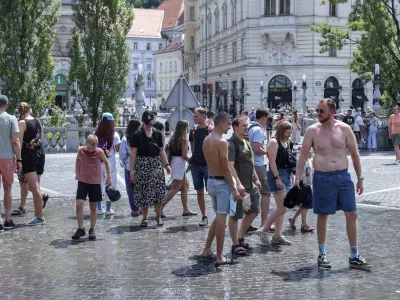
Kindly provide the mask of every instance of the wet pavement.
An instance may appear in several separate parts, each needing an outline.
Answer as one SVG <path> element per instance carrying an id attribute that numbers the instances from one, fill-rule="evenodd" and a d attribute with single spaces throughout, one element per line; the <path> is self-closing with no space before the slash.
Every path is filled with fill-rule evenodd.
<path id="1" fill-rule="evenodd" d="M 262 245 L 257 236 L 248 236 L 247 241 L 254 247 L 253 254 L 243 257 L 234 257 L 236 264 L 216 269 L 212 262 L 198 258 L 204 244 L 209 228 L 198 228 L 199 216 L 183 218 L 180 198 L 176 197 L 165 209 L 165 227 L 157 228 L 153 216 L 149 221 L 149 228 L 139 229 L 140 218 L 131 218 L 125 191 L 122 199 L 113 206 L 116 212 L 113 217 L 98 216 L 97 241 L 88 241 L 87 236 L 79 241 L 72 241 L 71 237 L 76 228 L 74 166 L 75 154 L 47 154 L 46 171 L 42 178 L 42 185 L 51 197 L 45 210 L 47 225 L 35 227 L 24 227 L 24 223 L 30 220 L 33 214 L 32 199 L 28 200 L 28 216 L 13 218 L 18 228 L 0 233 L 1 252 L 0 267 L 2 278 L 0 282 L 0 299 L 240 299 L 400 299 L 399 243 L 400 189 L 399 166 L 392 166 L 394 152 L 363 153 L 362 158 L 365 180 L 365 195 L 357 198 L 359 205 L 359 240 L 360 252 L 373 266 L 371 272 L 348 269 L 349 250 L 343 213 L 339 213 L 329 219 L 327 242 L 328 257 L 334 264 L 333 270 L 319 270 L 316 266 L 317 244 L 316 233 L 304 234 L 287 229 L 287 219 L 294 211 L 288 211 L 285 217 L 285 235 L 294 245 L 269 248 Z M 225 253 L 230 256 L 231 240 L 226 229 Z M 19 205 L 19 190 L 16 184 L 13 189 L 14 195 L 14 209 Z M 198 212 L 197 200 L 191 191 L 190 207 Z M 209 197 L 206 197 L 210 221 L 214 218 Z M 310 212 L 308 223 L 315 227 L 317 218 Z M 119 167 L 119 187 L 123 190 L 122 179 L 123 173 Z M 85 207 L 85 225 L 88 230 L 88 207 Z M 254 225 L 261 223 L 258 217 Z M 354 179 L 355 174 L 350 167 Z"/>

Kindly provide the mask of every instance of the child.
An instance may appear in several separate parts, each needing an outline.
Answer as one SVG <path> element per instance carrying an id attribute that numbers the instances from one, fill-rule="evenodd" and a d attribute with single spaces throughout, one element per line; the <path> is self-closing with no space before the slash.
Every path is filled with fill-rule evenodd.
<path id="1" fill-rule="evenodd" d="M 300 188 L 301 186 L 300 195 L 301 204 L 295 213 L 290 219 L 289 217 L 289 223 L 290 227 L 294 230 L 296 229 L 295 222 L 296 218 L 301 214 L 302 223 L 301 228 L 301 232 L 311 232 L 315 230 L 307 224 L 307 213 L 309 209 L 313 207 L 312 198 L 312 191 L 311 187 L 312 183 L 312 174 L 313 172 L 311 159 L 312 153 L 310 150 L 309 156 L 306 162 L 305 167 L 301 175 L 300 180 Z M 299 152 L 302 150 L 299 148 Z"/>
<path id="2" fill-rule="evenodd" d="M 101 162 L 104 162 L 107 174 L 106 185 L 111 186 L 111 173 L 110 164 L 102 149 L 97 148 L 98 142 L 97 136 L 93 135 L 89 135 L 86 141 L 86 146 L 78 148 L 76 163 L 76 179 L 78 180 L 78 184 L 76 200 L 76 213 L 78 224 L 78 228 L 76 232 L 72 237 L 73 241 L 85 236 L 85 230 L 83 227 L 83 223 L 84 215 L 83 208 L 87 195 L 89 199 L 90 217 L 89 240 L 96 240 L 95 229 L 94 231 L 97 217 L 97 202 L 102 201 L 101 176 L 102 178 Z"/>
<path id="3" fill-rule="evenodd" d="M 266 126 L 267 136 L 267 140 L 269 143 L 269 139 L 270 140 L 272 136 L 273 124 L 273 119 L 272 117 L 268 117 Z"/>

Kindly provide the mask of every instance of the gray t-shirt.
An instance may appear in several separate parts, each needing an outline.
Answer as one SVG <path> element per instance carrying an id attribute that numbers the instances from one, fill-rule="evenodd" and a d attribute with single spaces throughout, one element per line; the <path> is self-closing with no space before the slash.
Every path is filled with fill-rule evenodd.
<path id="1" fill-rule="evenodd" d="M 0 111 L 0 159 L 13 159 L 15 158 L 12 146 L 12 133 L 18 133 L 19 131 L 17 118 L 13 116 L 4 111 Z"/>

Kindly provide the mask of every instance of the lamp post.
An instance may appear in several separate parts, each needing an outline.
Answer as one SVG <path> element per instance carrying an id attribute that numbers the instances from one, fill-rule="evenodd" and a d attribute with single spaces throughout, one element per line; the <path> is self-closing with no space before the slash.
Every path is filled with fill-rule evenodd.
<path id="1" fill-rule="evenodd" d="M 308 87 L 307 86 L 306 79 L 306 75 L 303 75 L 302 90 L 303 88 L 302 102 L 303 100 L 302 107 L 303 120 L 302 124 L 303 136 L 305 132 L 305 118 L 307 110 L 307 104 L 306 106 L 307 99 L 307 95 L 306 91 Z"/>
<path id="2" fill-rule="evenodd" d="M 294 84 L 293 90 L 294 94 L 294 98 L 292 102 L 292 112 L 295 108 L 296 110 L 297 104 L 297 93 L 298 91 L 297 86 L 297 82 L 295 79 Z"/>
<path id="3" fill-rule="evenodd" d="M 374 112 L 378 115 L 376 116 L 380 116 L 381 110 L 380 99 L 381 101 L 380 82 L 380 66 L 379 64 L 375 64 L 374 77 L 374 84 L 373 103 L 374 101 L 373 108 Z"/>
<path id="4" fill-rule="evenodd" d="M 260 108 L 263 109 L 264 107 L 264 81 L 260 81 Z"/>
<path id="5" fill-rule="evenodd" d="M 343 98 L 342 94 L 343 90 L 342 86 L 342 82 L 343 81 L 339 80 L 339 85 L 338 89 L 339 93 L 338 100 L 338 106 L 339 106 L 338 108 L 340 109 L 340 113 L 344 112 L 343 111 L 343 106 L 341 102 L 343 102 Z"/>

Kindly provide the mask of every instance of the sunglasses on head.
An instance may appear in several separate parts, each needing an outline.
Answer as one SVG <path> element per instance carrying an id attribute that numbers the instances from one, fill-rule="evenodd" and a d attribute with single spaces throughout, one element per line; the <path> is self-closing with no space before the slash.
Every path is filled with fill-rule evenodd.
<path id="1" fill-rule="evenodd" d="M 317 113 L 321 113 L 321 114 L 325 112 L 326 112 L 326 110 L 320 109 L 317 108 L 316 111 Z"/>

